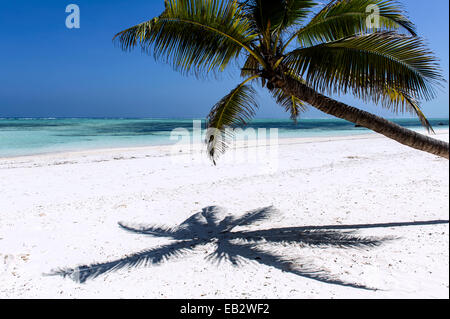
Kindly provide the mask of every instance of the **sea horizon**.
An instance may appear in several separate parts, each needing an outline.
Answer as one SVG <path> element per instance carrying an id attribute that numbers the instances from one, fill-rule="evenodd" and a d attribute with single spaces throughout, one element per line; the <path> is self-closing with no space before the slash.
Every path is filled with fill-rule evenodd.
<path id="1" fill-rule="evenodd" d="M 131 119 L 131 120 L 135 119 L 162 120 L 205 120 L 205 117 L 155 117 L 147 116 L 140 117 L 108 116 L 33 116 L 0 116 L 0 120 L 6 120 L 19 119 L 23 120 L 36 119 L 50 119 L 48 120 L 57 119 L 55 120 L 64 119 Z M 331 117 L 303 117 L 298 119 L 298 121 L 309 120 L 332 120 L 341 121 L 348 122 L 342 119 Z M 291 119 L 283 117 L 284 118 L 268 117 L 256 117 L 251 121 L 265 120 L 269 120 L 292 121 Z M 410 117 L 385 117 L 386 119 L 391 121 L 404 120 L 415 120 L 419 121 L 417 117 L 412 116 Z M 428 120 L 449 120 L 450 116 L 445 117 L 429 117 Z"/>

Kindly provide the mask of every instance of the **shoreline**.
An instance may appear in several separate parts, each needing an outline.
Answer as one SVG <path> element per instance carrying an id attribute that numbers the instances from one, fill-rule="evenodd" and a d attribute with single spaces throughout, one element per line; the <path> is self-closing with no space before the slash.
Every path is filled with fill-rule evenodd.
<path id="1" fill-rule="evenodd" d="M 0 298 L 226 298 L 272 299 L 331 298 L 449 298 L 449 161 L 402 145 L 377 134 L 359 136 L 324 138 L 280 139 L 276 155 L 277 169 L 273 171 L 252 163 L 219 161 L 215 167 L 202 152 L 178 153 L 172 158 L 171 147 L 129 148 L 23 157 L 0 161 L 0 278 Z M 201 227 L 191 222 L 209 217 L 208 212 L 217 212 L 218 220 L 231 220 L 255 212 L 272 212 L 268 216 L 234 228 L 227 236 L 246 235 L 237 241 L 214 239 L 204 245 L 190 246 L 180 254 L 168 254 L 168 259 L 144 264 L 138 267 L 127 257 L 165 247 L 197 239 Z M 112 265 L 123 261 L 128 267 L 113 269 L 83 283 L 70 279 L 78 277 L 46 276 L 60 269 L 87 269 L 94 264 Z M 189 223 L 196 227 L 182 237 L 152 236 L 146 233 L 125 231 L 120 225 L 142 227 L 159 226 L 164 230 Z M 215 255 L 218 241 L 222 240 L 224 260 Z M 448 141 L 448 133 L 441 132 L 435 137 Z M 229 258 L 237 254 L 239 262 L 234 265 Z M 247 148 L 243 146 L 236 153 L 245 153 Z"/>
<path id="2" fill-rule="evenodd" d="M 109 153 L 128 152 L 132 153 L 144 151 L 151 152 L 156 152 L 155 156 L 161 155 L 157 153 L 166 154 L 172 150 L 173 148 L 185 144 L 175 144 L 166 144 L 141 146 L 97 148 L 66 151 L 59 151 L 33 154 L 16 156 L 0 156 L 0 166 L 2 161 L 20 161 L 34 159 L 39 159 L 56 158 L 60 157 L 64 158 L 71 157 L 82 157 L 100 155 L 105 155 Z M 279 146 L 290 144 L 301 144 L 353 140 L 387 138 L 380 134 L 372 132 L 367 132 L 369 133 L 346 135 L 323 136 L 305 137 L 278 137 Z M 437 137 L 441 135 L 448 135 L 450 131 L 449 129 L 435 129 L 435 135 L 427 133 L 425 129 L 415 130 L 422 134 L 432 137 Z M 243 147 L 247 148 L 253 146 L 245 145 L 242 141 L 238 140 L 236 142 L 236 148 L 238 149 Z M 204 144 L 192 144 L 192 148 L 198 150 L 202 150 L 202 146 L 204 149 Z"/>

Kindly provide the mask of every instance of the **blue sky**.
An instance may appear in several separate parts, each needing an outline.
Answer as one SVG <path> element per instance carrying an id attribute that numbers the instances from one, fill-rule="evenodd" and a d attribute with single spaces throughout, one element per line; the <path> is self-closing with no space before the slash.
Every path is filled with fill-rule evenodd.
<path id="1" fill-rule="evenodd" d="M 240 79 L 238 69 L 227 72 L 220 79 L 200 80 L 177 73 L 169 66 L 158 62 L 140 52 L 125 53 L 114 47 L 111 39 L 115 33 L 159 14 L 163 8 L 164 0 L 111 0 L 107 1 L 93 0 L 48 0 L 44 1 L 17 0 L 13 1 L 2 1 L 0 9 L 0 37 L 2 41 L 0 53 L 0 117 L 112 117 L 203 118 L 217 101 L 235 87 Z M 402 0 L 411 18 L 417 25 L 418 33 L 426 39 L 429 46 L 441 60 L 441 66 L 448 81 L 449 65 L 449 0 Z M 436 99 L 423 104 L 423 110 L 428 117 L 448 117 L 450 107 L 447 82 Z M 260 90 L 259 100 L 260 104 L 259 118 L 288 118 L 281 108 L 274 103 L 269 95 Z M 65 25 L 66 16 L 65 7 L 72 3 L 79 5 L 81 12 L 81 29 L 67 29 Z M 342 101 L 386 117 L 396 116 L 377 107 L 349 97 L 341 97 Z M 303 118 L 323 118 L 324 114 L 313 110 L 304 114 Z"/>

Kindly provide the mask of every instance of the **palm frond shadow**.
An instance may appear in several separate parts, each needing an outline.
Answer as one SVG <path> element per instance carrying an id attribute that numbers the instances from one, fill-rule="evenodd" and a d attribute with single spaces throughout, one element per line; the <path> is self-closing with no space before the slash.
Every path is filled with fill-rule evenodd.
<path id="1" fill-rule="evenodd" d="M 362 284 L 347 282 L 343 281 L 327 271 L 308 263 L 300 264 L 280 255 L 273 249 L 269 251 L 260 248 L 261 244 L 275 244 L 286 243 L 299 246 L 322 247 L 354 248 L 367 248 L 379 246 L 385 241 L 395 239 L 391 237 L 380 238 L 357 236 L 354 230 L 348 231 L 336 230 L 332 227 L 340 229 L 353 229 L 352 226 L 315 226 L 280 228 L 252 231 L 231 231 L 238 226 L 247 226 L 267 219 L 278 211 L 273 207 L 268 207 L 248 212 L 239 217 L 228 215 L 225 209 L 215 206 L 205 207 L 200 213 L 195 214 L 176 227 L 171 228 L 160 226 L 135 226 L 119 223 L 121 228 L 132 233 L 172 239 L 173 243 L 138 252 L 113 261 L 80 266 L 73 268 L 60 269 L 52 271 L 49 275 L 58 275 L 70 278 L 77 282 L 83 283 L 104 274 L 124 268 L 153 265 L 159 264 L 172 258 L 181 257 L 193 252 L 199 246 L 210 244 L 215 245 L 215 250 L 205 258 L 217 264 L 227 261 L 238 267 L 243 261 L 255 261 L 261 264 L 276 268 L 289 273 L 326 283 L 357 288 L 375 290 Z M 389 227 L 389 223 L 378 225 L 355 225 L 354 229 L 376 227 Z M 415 223 L 396 223 L 394 227 L 405 226 L 411 226 Z M 434 221 L 429 223 L 444 223 L 449 221 Z"/>

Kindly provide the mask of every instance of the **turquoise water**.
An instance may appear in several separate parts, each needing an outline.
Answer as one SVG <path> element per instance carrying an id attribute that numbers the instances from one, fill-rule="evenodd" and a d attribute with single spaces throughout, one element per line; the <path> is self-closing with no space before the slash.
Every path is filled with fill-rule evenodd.
<path id="1" fill-rule="evenodd" d="M 136 119 L 0 119 L 0 157 L 6 157 L 28 155 L 56 152 L 84 150 L 102 148 L 143 146 L 173 144 L 178 141 L 169 139 L 173 129 L 178 128 L 188 129 L 192 133 L 193 125 L 193 120 Z M 248 126 L 254 128 L 278 128 L 279 138 L 292 137 L 304 137 L 350 135 L 370 133 L 372 131 L 362 128 L 357 128 L 351 123 L 341 120 L 312 120 L 307 119 L 299 121 L 296 126 L 291 120 L 255 120 Z M 421 128 L 420 122 L 412 119 L 393 120 L 403 126 L 414 129 Z M 431 119 L 431 123 L 435 129 L 444 128 L 448 129 L 449 119 Z"/>

